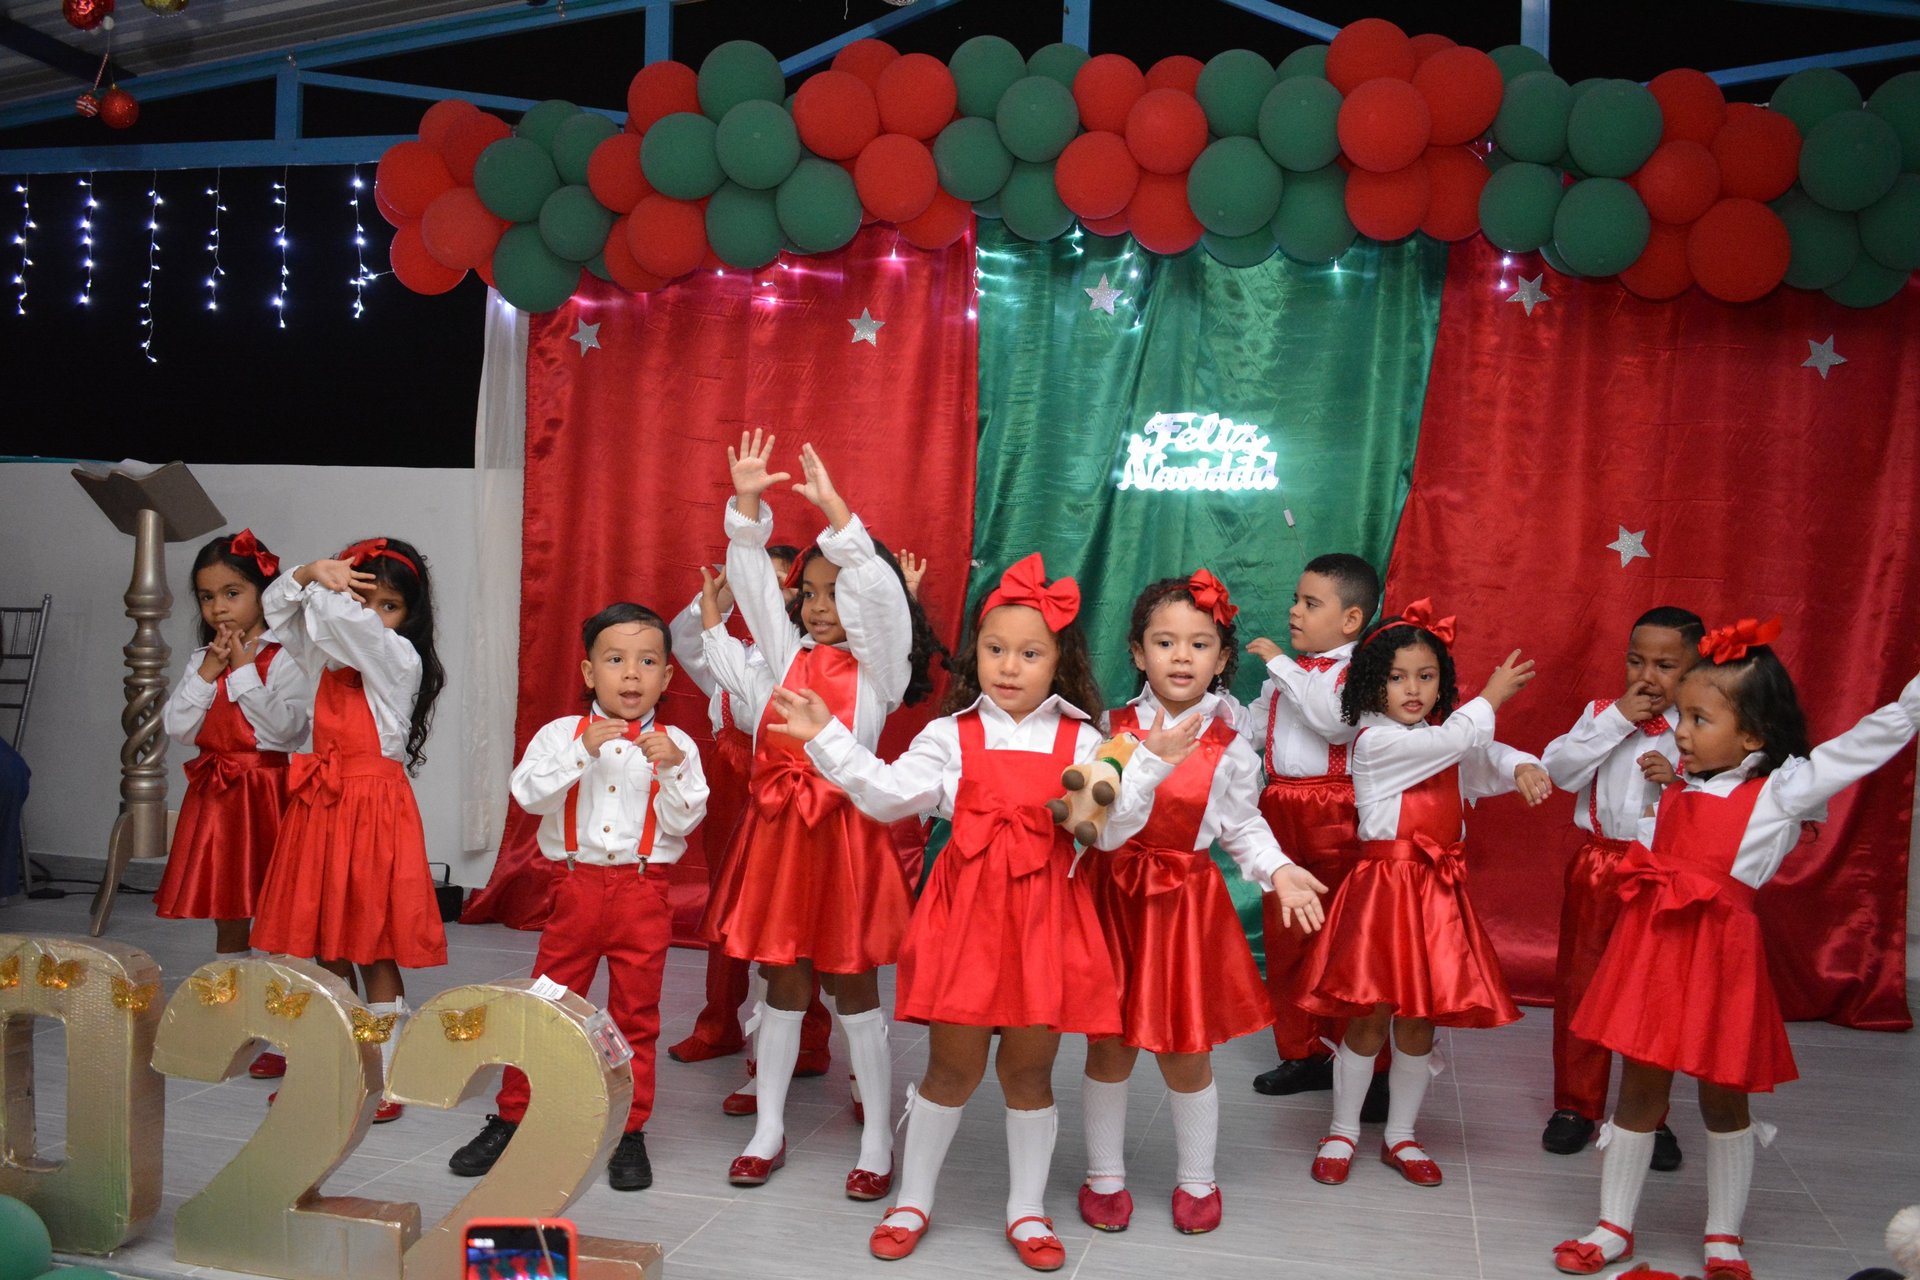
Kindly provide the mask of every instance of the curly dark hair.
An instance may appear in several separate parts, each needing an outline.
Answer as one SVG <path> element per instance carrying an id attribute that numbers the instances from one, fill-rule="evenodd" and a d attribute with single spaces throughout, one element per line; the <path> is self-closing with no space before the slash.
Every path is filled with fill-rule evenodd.
<path id="1" fill-rule="evenodd" d="M 1763 760 L 1754 776 L 1766 776 L 1792 756 L 1808 757 L 1811 747 L 1805 718 L 1791 676 L 1770 646 L 1752 646 L 1744 657 L 1720 664 L 1706 658 L 1685 677 L 1711 679 L 1733 707 L 1739 729 L 1762 739 Z"/>
<path id="2" fill-rule="evenodd" d="M 1190 577 L 1173 577 L 1155 581 L 1144 589 L 1134 603 L 1128 630 L 1129 647 L 1143 647 L 1145 634 L 1154 612 L 1166 602 L 1177 600 L 1198 608 L 1190 588 Z M 1225 660 L 1223 666 L 1208 686 L 1210 691 L 1221 691 L 1230 688 L 1237 666 L 1238 657 L 1237 628 L 1234 622 L 1221 623 L 1214 619 Z"/>
<path id="3" fill-rule="evenodd" d="M 1059 656 L 1050 691 L 1090 715 L 1095 715 L 1105 705 L 1094 672 L 1084 630 L 1077 619 L 1055 634 Z M 970 707 L 983 694 L 978 677 L 978 639 L 980 618 L 976 618 L 969 624 L 958 651 L 946 663 L 951 679 L 939 709 L 942 715 L 953 715 Z"/>
<path id="4" fill-rule="evenodd" d="M 411 543 L 389 536 L 385 538 L 386 548 L 406 561 L 387 555 L 370 556 L 358 566 L 359 571 L 371 574 L 378 585 L 388 586 L 401 596 L 408 612 L 405 621 L 394 631 L 414 646 L 422 661 L 421 683 L 412 708 L 405 748 L 409 775 L 416 775 L 426 758 L 423 748 L 431 727 L 434 704 L 445 685 L 445 671 L 435 649 L 435 621 L 428 561 Z"/>
<path id="5" fill-rule="evenodd" d="M 217 563 L 231 568 L 262 594 L 273 579 L 263 573 L 254 557 L 237 555 L 232 552 L 231 547 L 235 535 L 222 535 L 211 540 L 200 549 L 192 565 L 189 578 L 191 599 L 197 590 L 197 579 L 199 572 Z M 203 646 L 211 645 L 216 633 L 200 614 L 196 603 L 195 613 L 199 643 Z M 262 553 L 271 554 L 262 542 L 258 547 Z"/>
<path id="6" fill-rule="evenodd" d="M 912 641 L 909 656 L 910 672 L 902 705 L 915 705 L 927 698 L 933 689 L 932 664 L 936 655 L 945 662 L 950 656 L 949 650 L 939 639 L 918 600 L 907 590 L 904 575 L 894 554 L 880 540 L 869 535 L 876 553 L 898 579 L 909 610 L 912 632 Z M 794 565 L 793 579 L 797 581 L 804 577 L 806 566 L 824 554 L 817 543 L 806 548 Z M 790 620 L 804 631 L 799 618 L 805 594 L 797 591 L 786 607 Z"/>
<path id="7" fill-rule="evenodd" d="M 1358 724 L 1363 713 L 1385 713 L 1386 685 L 1396 654 L 1405 649 L 1423 644 L 1436 655 L 1439 667 L 1440 696 L 1430 715 L 1443 721 L 1454 711 L 1459 697 L 1455 663 L 1446 645 L 1430 631 L 1396 618 L 1383 621 L 1362 637 L 1355 651 L 1341 691 L 1342 719 L 1349 724 Z"/>

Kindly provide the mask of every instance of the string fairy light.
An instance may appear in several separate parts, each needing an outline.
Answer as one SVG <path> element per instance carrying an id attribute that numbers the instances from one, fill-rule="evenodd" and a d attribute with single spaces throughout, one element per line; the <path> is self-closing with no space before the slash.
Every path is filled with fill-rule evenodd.
<path id="1" fill-rule="evenodd" d="M 281 252 L 281 262 L 279 288 L 271 302 L 278 314 L 278 327 L 283 330 L 287 327 L 285 318 L 290 272 L 287 264 L 289 243 L 286 233 L 287 226 L 288 186 L 289 167 L 283 167 L 282 179 L 273 184 L 275 193 L 274 202 L 279 209 L 279 219 L 275 234 L 275 241 Z"/>
<path id="2" fill-rule="evenodd" d="M 208 291 L 207 306 L 208 311 L 217 311 L 217 293 L 219 277 L 225 274 L 220 261 L 220 214 L 226 210 L 221 202 L 221 187 L 222 171 L 217 167 L 212 187 L 206 189 L 206 194 L 213 199 L 213 219 L 206 248 L 212 259 L 210 270 L 205 282 Z"/>
<path id="3" fill-rule="evenodd" d="M 86 194 L 80 224 L 82 253 L 85 278 L 79 301 L 82 306 L 90 304 L 93 279 L 93 213 L 99 206 L 93 191 L 93 173 L 89 172 L 86 176 L 78 179 L 78 184 Z"/>
<path id="4" fill-rule="evenodd" d="M 364 315 L 364 294 L 366 287 L 376 279 L 376 274 L 368 271 L 365 260 L 364 251 L 367 244 L 364 226 L 361 221 L 360 194 L 364 187 L 364 181 L 356 164 L 350 182 L 351 197 L 350 202 L 353 214 L 357 271 L 350 284 L 354 291 L 352 314 L 356 320 Z"/>
<path id="5" fill-rule="evenodd" d="M 157 261 L 159 250 L 157 239 L 159 227 L 158 220 L 158 208 L 164 203 L 157 190 L 157 171 L 150 173 L 149 256 L 147 273 L 143 286 L 143 297 L 139 305 L 143 330 L 142 349 L 149 363 L 158 363 L 152 351 L 152 342 L 155 325 L 153 306 L 153 279 L 159 268 Z"/>
<path id="6" fill-rule="evenodd" d="M 18 315 L 25 316 L 27 312 L 25 304 L 28 296 L 28 272 L 33 264 L 30 255 L 30 234 L 37 226 L 32 217 L 30 186 L 30 179 L 23 175 L 16 185 L 16 192 L 21 198 L 21 226 L 13 241 L 20 251 L 20 266 L 12 281 L 17 287 L 16 307 Z"/>

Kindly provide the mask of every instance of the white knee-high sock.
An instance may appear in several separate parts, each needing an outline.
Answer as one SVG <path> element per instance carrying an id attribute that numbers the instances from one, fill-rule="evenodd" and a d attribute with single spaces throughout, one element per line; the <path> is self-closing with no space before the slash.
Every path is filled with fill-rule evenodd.
<path id="1" fill-rule="evenodd" d="M 889 1173 L 894 1168 L 890 1109 L 891 1087 L 891 1060 L 888 1048 L 888 1024 L 881 1010 L 876 1008 L 849 1015 L 834 1013 L 847 1040 L 850 1068 L 853 1075 L 866 1082 L 867 1094 L 874 1101 L 865 1105 L 861 1149 L 856 1168 L 876 1173 Z"/>
<path id="2" fill-rule="evenodd" d="M 1007 1204 L 1007 1221 L 1010 1226 L 1021 1217 L 1045 1217 L 1044 1194 L 1058 1131 L 1058 1109 L 1050 1106 L 1039 1110 L 1006 1109 L 1006 1126 L 1009 1166 L 1009 1194 Z M 1037 1222 L 1027 1222 L 1012 1232 L 1017 1241 L 1048 1235 L 1049 1229 Z"/>
<path id="3" fill-rule="evenodd" d="M 1333 1053 L 1333 1079 L 1334 1111 L 1329 1133 L 1358 1141 L 1360 1130 L 1360 1114 L 1374 1071 L 1374 1056 L 1358 1054 L 1342 1042 Z"/>
<path id="4" fill-rule="evenodd" d="M 1125 1188 L 1125 1169 L 1124 1150 L 1127 1119 L 1128 1082 L 1101 1082 L 1083 1075 L 1082 1087 L 1087 1156 L 1087 1180 L 1092 1189 L 1098 1194 L 1115 1194 Z"/>
<path id="5" fill-rule="evenodd" d="M 1750 1126 L 1739 1131 L 1723 1133 L 1709 1132 L 1707 1149 L 1708 1203 L 1705 1234 L 1741 1236 L 1743 1219 L 1749 1196 L 1755 1159 L 1755 1134 Z M 1716 1242 L 1705 1245 L 1705 1258 L 1739 1260 L 1744 1256 L 1739 1245 Z"/>
<path id="6" fill-rule="evenodd" d="M 1603 1156 L 1600 1219 L 1625 1231 L 1632 1230 L 1642 1189 L 1647 1176 L 1654 1139 L 1654 1133 L 1627 1130 L 1609 1122 L 1603 1136 L 1606 1148 Z M 1579 1239 L 1599 1246 L 1609 1262 L 1625 1254 L 1627 1242 L 1613 1231 L 1597 1227 Z"/>
<path id="7" fill-rule="evenodd" d="M 778 1154 L 784 1142 L 784 1103 L 798 1056 L 804 1011 L 779 1009 L 768 1006 L 761 1011 L 756 1043 L 756 1076 L 759 1086 L 755 1133 L 743 1154 L 770 1160 Z"/>
<path id="8" fill-rule="evenodd" d="M 1216 1189 L 1214 1172 L 1219 1120 L 1219 1101 L 1216 1086 L 1211 1082 L 1203 1089 L 1192 1093 L 1170 1092 L 1169 1099 L 1176 1139 L 1177 1175 L 1179 1186 L 1192 1196 L 1203 1198 Z"/>
<path id="9" fill-rule="evenodd" d="M 906 1108 L 906 1134 L 902 1154 L 899 1190 L 895 1203 L 898 1208 L 912 1207 L 931 1217 L 939 1174 L 962 1116 L 963 1106 L 950 1107 L 931 1102 L 910 1087 Z M 924 1225 L 916 1215 L 896 1212 L 883 1219 L 883 1224 L 918 1230 Z"/>
<path id="10" fill-rule="evenodd" d="M 1401 1142 L 1414 1140 L 1418 1114 L 1431 1078 L 1431 1054 L 1416 1056 L 1397 1050 L 1389 1070 L 1389 1085 L 1391 1092 L 1388 1115 L 1383 1137 L 1389 1147 Z"/>
<path id="11" fill-rule="evenodd" d="M 762 1012 L 766 1007 L 767 983 L 758 965 L 750 965 L 749 991 L 742 1023 L 743 1036 L 749 1048 L 747 1081 L 735 1092 L 753 1097 L 758 1092 L 755 1059 L 757 1052 L 755 1046 Z"/>
<path id="12" fill-rule="evenodd" d="M 406 1022 L 406 1016 L 409 1011 L 403 996 L 390 1002 L 371 1003 L 367 1005 L 368 1012 L 377 1018 L 395 1014 L 395 1022 L 386 1041 L 379 1045 L 382 1061 L 382 1086 L 390 1079 L 392 1060 Z"/>

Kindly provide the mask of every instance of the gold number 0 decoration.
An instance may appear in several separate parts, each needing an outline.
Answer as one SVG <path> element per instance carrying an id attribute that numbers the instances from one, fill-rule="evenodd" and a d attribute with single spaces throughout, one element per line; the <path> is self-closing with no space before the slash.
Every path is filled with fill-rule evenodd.
<path id="1" fill-rule="evenodd" d="M 104 1254 L 142 1233 L 160 1204 L 165 1081 L 147 1066 L 158 1022 L 159 967 L 144 951 L 116 942 L 0 934 L 0 1193 L 28 1202 L 45 1221 L 56 1250 Z M 62 1161 L 41 1158 L 35 1129 L 33 1018 L 53 1018 L 65 1024 L 67 1065 L 66 1152 Z"/>

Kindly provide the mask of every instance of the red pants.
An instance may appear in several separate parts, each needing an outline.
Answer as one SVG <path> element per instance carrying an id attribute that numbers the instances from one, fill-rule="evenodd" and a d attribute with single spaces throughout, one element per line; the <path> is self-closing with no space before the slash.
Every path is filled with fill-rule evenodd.
<path id="1" fill-rule="evenodd" d="M 1357 819 L 1350 776 L 1275 779 L 1263 790 L 1258 806 L 1286 855 L 1328 886 L 1328 902 L 1358 856 Z M 1340 1044 L 1347 1021 L 1307 1013 L 1297 1003 L 1304 994 L 1307 960 L 1318 939 L 1297 927 L 1283 928 L 1276 894 L 1262 895 L 1266 983 L 1274 1013 L 1273 1035 L 1281 1060 L 1296 1060 L 1328 1053 L 1323 1040 Z"/>
<path id="2" fill-rule="evenodd" d="M 545 976 L 585 997 L 603 957 L 609 969 L 608 1012 L 633 1049 L 633 1097 L 624 1127 L 629 1133 L 643 1129 L 653 1109 L 660 998 L 671 925 L 666 866 L 651 867 L 644 875 L 634 866 L 610 867 L 550 862 L 555 879 L 552 914 L 544 928 L 533 968 L 534 976 Z M 519 1069 L 507 1067 L 496 1107 L 501 1118 L 518 1123 L 524 1117 L 529 1097 L 528 1078 Z"/>
<path id="3" fill-rule="evenodd" d="M 1616 887 L 1616 865 L 1628 847 L 1627 842 L 1589 836 L 1567 867 L 1557 955 L 1553 1043 L 1555 1110 L 1570 1110 L 1596 1122 L 1604 1119 L 1611 1067 L 1611 1052 L 1605 1047 L 1574 1037 L 1569 1028 L 1605 951 L 1622 906 Z"/>

